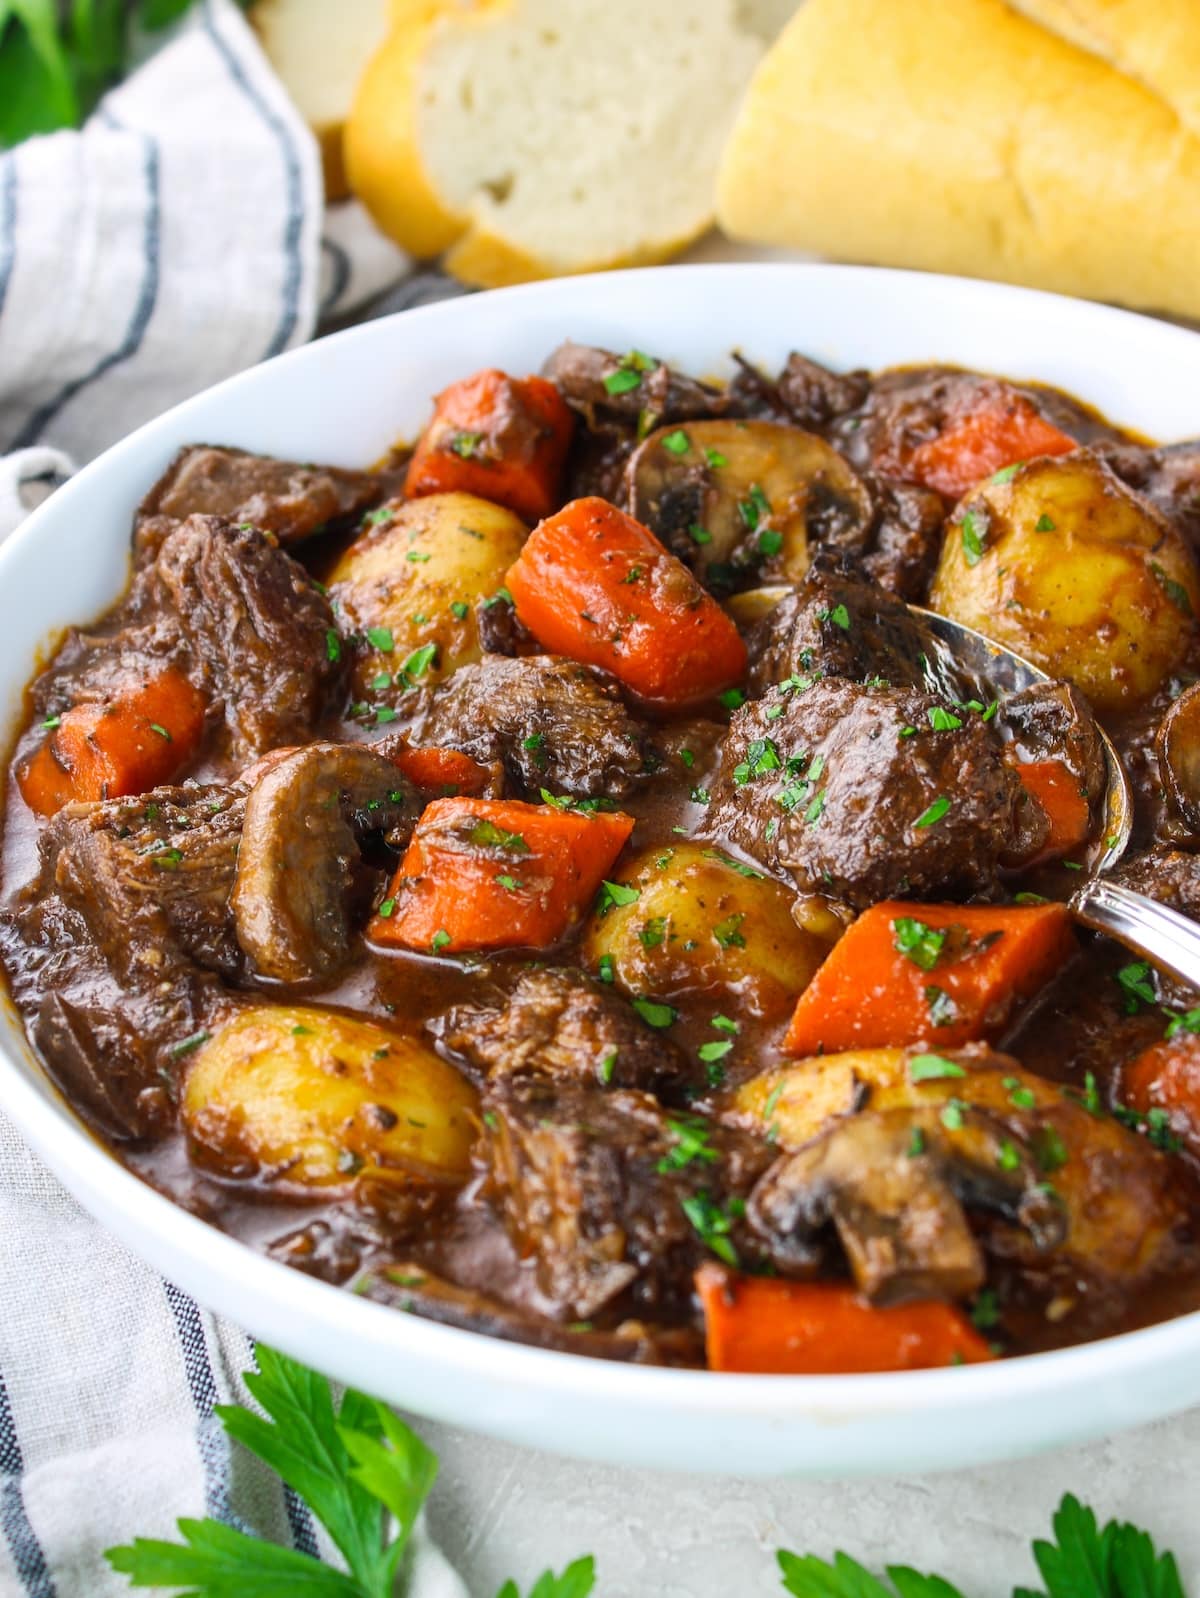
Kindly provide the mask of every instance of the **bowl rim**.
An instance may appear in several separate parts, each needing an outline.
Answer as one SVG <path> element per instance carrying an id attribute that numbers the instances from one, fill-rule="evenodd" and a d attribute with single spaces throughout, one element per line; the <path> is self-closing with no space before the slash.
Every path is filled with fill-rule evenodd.
<path id="1" fill-rule="evenodd" d="M 266 1288 L 279 1310 L 336 1336 L 350 1316 L 357 1337 L 389 1352 L 449 1371 L 459 1369 L 524 1392 L 549 1395 L 588 1390 L 589 1400 L 639 1406 L 647 1421 L 685 1409 L 703 1415 L 786 1419 L 789 1414 L 833 1422 L 889 1411 L 905 1413 L 1039 1395 L 1125 1377 L 1200 1351 L 1200 1311 L 1070 1347 L 963 1367 L 847 1375 L 760 1375 L 630 1364 L 526 1345 L 400 1313 L 271 1259 L 175 1203 L 119 1161 L 76 1114 L 25 1039 L 19 1016 L 6 989 L 3 1008 L 21 1042 L 0 1031 L 0 1101 L 21 1134 L 87 1209 L 120 1216 L 123 1236 L 152 1234 L 162 1256 L 178 1252 L 231 1283 L 253 1282 L 256 1295 Z M 1198 332 L 1131 311 L 1012 285 L 938 274 L 865 266 L 775 261 L 690 263 L 589 274 L 447 299 L 358 324 L 234 374 L 144 423 L 96 457 L 25 518 L 0 549 L 0 586 L 49 522 L 68 514 L 113 467 L 136 455 L 166 422 L 185 422 L 190 413 L 255 380 L 260 371 L 313 363 L 315 350 L 370 341 L 384 324 L 446 323 L 468 307 L 485 304 L 499 315 L 520 315 L 521 307 L 567 289 L 572 294 L 669 274 L 672 282 L 777 277 L 800 283 L 817 278 L 881 281 L 900 295 L 944 283 L 992 310 L 1060 307 L 1063 314 L 1134 335 L 1147 345 L 1146 365 Z M 18 1045 L 41 1084 L 40 1088 L 17 1059 Z"/>

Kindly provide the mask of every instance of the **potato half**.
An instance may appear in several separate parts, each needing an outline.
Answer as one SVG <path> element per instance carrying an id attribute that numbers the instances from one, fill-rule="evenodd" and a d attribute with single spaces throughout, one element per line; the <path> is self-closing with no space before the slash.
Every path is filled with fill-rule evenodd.
<path id="1" fill-rule="evenodd" d="M 344 552 L 329 578 L 331 599 L 335 602 L 343 632 L 358 633 L 367 639 L 368 648 L 358 656 L 355 671 L 355 697 L 372 703 L 392 698 L 414 679 L 424 686 L 446 678 L 460 665 L 478 660 L 481 656 L 475 605 L 495 595 L 524 544 L 528 529 L 511 511 L 470 494 L 444 493 L 384 506 L 374 521 Z M 410 663 L 410 679 L 403 676 L 406 662 Z"/>
<path id="2" fill-rule="evenodd" d="M 1041 458 L 994 476 L 965 498 L 948 527 L 930 599 L 933 609 L 979 630 L 1053 674 L 1076 683 L 1099 710 L 1114 710 L 1146 700 L 1180 663 L 1192 638 L 1200 595 L 1200 576 L 1181 535 L 1152 507 L 1123 485 L 1102 461 L 1083 451 L 1060 458 Z"/>
<path id="3" fill-rule="evenodd" d="M 382 1026 L 316 1007 L 261 1005 L 244 1010 L 200 1047 L 187 1074 L 182 1109 L 184 1125 L 197 1160 L 227 1176 L 293 1188 L 323 1190 L 348 1184 L 361 1175 L 397 1182 L 456 1182 L 466 1178 L 477 1098 L 473 1087 L 422 1044 Z"/>
<path id="4" fill-rule="evenodd" d="M 618 894 L 604 893 L 584 937 L 584 960 L 594 968 L 610 960 L 614 980 L 628 992 L 665 998 L 692 992 L 740 1002 L 753 1014 L 773 1021 L 787 1015 L 843 928 L 822 900 L 804 900 L 780 883 L 756 873 L 710 845 L 688 842 L 647 851 L 631 859 L 619 873 Z"/>

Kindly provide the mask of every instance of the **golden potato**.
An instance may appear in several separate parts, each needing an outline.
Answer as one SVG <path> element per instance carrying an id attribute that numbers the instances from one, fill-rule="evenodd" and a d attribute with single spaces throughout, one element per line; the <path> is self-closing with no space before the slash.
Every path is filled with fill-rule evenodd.
<path id="1" fill-rule="evenodd" d="M 942 1105 L 945 1126 L 959 1125 L 958 1111 L 969 1108 L 985 1112 L 1032 1148 L 1039 1166 L 1065 1209 L 1069 1228 L 1060 1255 L 1103 1277 L 1135 1279 L 1169 1259 L 1180 1209 L 1170 1164 L 1146 1141 L 1094 1107 L 1087 1108 L 1056 1084 L 1018 1067 L 1011 1058 L 982 1049 L 950 1051 L 951 1070 L 961 1065 L 960 1075 L 942 1074 L 947 1058 L 910 1048 L 850 1051 L 805 1059 L 747 1081 L 730 1095 L 728 1118 L 740 1124 L 767 1130 L 785 1151 L 802 1146 L 836 1119 L 859 1111 L 921 1110 Z M 910 1060 L 923 1060 L 934 1074 L 913 1080 Z M 1008 1245 L 1016 1253 L 1026 1252 L 1015 1236 Z"/>
<path id="2" fill-rule="evenodd" d="M 1200 575 L 1182 537 L 1153 507 L 1126 488 L 1101 461 L 1084 451 L 1060 458 L 1041 458 L 991 478 L 964 499 L 948 528 L 930 598 L 933 609 L 975 628 L 1050 672 L 1078 684 L 1099 710 L 1113 710 L 1145 700 L 1179 664 L 1189 644 L 1200 599 Z"/>
<path id="3" fill-rule="evenodd" d="M 446 492 L 407 502 L 389 502 L 376 521 L 347 548 L 329 577 L 330 591 L 343 631 L 364 635 L 370 647 L 356 659 L 355 697 L 374 703 L 391 698 L 414 679 L 427 686 L 448 676 L 460 665 L 478 660 L 481 654 L 475 611 L 476 602 L 494 596 L 521 549 L 528 531 L 519 518 L 505 508 L 468 494 Z"/>
<path id="4" fill-rule="evenodd" d="M 477 1095 L 469 1083 L 422 1044 L 377 1024 L 316 1007 L 259 1005 L 242 1011 L 202 1045 L 192 1061 L 184 1087 L 182 1115 L 194 1156 L 227 1175 L 294 1188 L 323 1190 L 346 1185 L 361 1175 L 403 1183 L 412 1181 L 457 1182 L 467 1175 Z"/>
<path id="5" fill-rule="evenodd" d="M 787 1015 L 843 928 L 821 900 L 800 899 L 781 883 L 749 872 L 710 845 L 688 842 L 644 852 L 630 860 L 616 878 L 618 893 L 605 892 L 584 936 L 584 960 L 595 968 L 610 960 L 614 981 L 631 993 L 668 998 L 688 992 L 741 1001 L 751 1013 L 773 1021 Z"/>

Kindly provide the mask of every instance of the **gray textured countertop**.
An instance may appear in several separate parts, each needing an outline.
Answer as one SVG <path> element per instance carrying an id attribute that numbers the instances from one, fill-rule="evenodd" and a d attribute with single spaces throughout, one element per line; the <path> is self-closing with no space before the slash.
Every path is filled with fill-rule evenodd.
<path id="1" fill-rule="evenodd" d="M 1008 1598 L 1015 1583 L 1035 1584 L 1029 1541 L 1048 1532 L 1051 1513 L 1064 1491 L 1073 1491 L 1105 1518 L 1116 1514 L 1147 1527 L 1160 1547 L 1175 1550 L 1185 1583 L 1200 1581 L 1200 1414 L 1199 1409 L 1167 1423 L 1029 1460 L 950 1474 L 837 1483 L 671 1475 L 588 1464 L 517 1448 L 453 1428 L 415 1422 L 441 1456 L 441 1474 L 430 1506 L 432 1529 L 477 1598 L 490 1598 L 510 1574 L 526 1586 L 544 1569 L 589 1552 L 598 1560 L 597 1598 L 762 1598 L 782 1592 L 773 1558 L 777 1546 L 827 1556 L 839 1546 L 871 1568 L 898 1562 L 941 1574 L 973 1598 Z"/>

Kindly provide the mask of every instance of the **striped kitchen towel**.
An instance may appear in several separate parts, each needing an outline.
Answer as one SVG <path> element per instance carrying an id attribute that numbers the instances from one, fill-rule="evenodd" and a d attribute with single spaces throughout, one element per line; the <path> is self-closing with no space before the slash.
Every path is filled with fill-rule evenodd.
<path id="1" fill-rule="evenodd" d="M 318 152 L 232 0 L 201 0 L 163 47 L 105 100 L 83 131 L 37 138 L 0 157 L 0 538 L 73 468 L 163 409 L 248 365 L 302 342 L 322 324 L 345 322 L 390 288 L 383 309 L 400 308 L 453 290 L 434 274 L 409 275 L 411 262 L 373 230 L 356 205 L 324 209 Z M 38 1163 L 0 1113 L 0 1598 L 114 1598 L 130 1589 L 103 1561 L 103 1548 L 142 1535 L 171 1537 L 176 1517 L 211 1514 L 309 1552 L 331 1553 L 304 1505 L 243 1450 L 231 1449 L 211 1410 L 214 1402 L 246 1400 L 239 1376 L 254 1360 L 246 1334 L 206 1313 L 106 1236 Z M 412 1598 L 466 1598 L 462 1584 L 421 1529 L 413 1543 Z"/>

